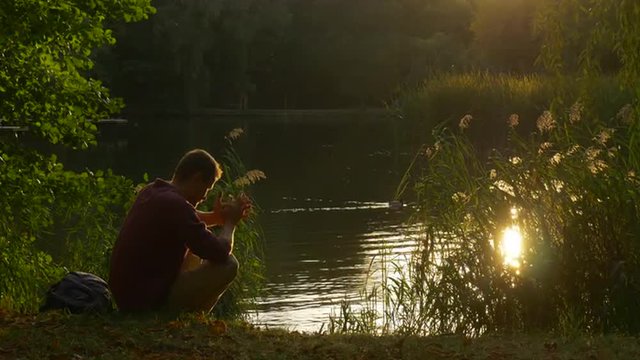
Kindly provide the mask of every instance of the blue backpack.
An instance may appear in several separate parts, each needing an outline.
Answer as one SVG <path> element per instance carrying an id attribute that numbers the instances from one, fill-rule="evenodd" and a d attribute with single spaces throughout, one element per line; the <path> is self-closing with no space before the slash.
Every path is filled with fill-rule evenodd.
<path id="1" fill-rule="evenodd" d="M 72 313 L 97 312 L 108 312 L 113 310 L 110 291 L 106 282 L 101 278 L 93 274 L 82 272 L 71 272 L 66 275 L 60 281 L 53 285 L 46 291 L 45 302 L 40 309 L 41 312 L 55 309 L 67 309 Z"/>

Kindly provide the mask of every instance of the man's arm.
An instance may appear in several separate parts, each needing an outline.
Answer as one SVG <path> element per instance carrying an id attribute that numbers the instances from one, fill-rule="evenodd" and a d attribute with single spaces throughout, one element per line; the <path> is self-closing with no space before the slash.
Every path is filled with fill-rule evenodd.
<path id="1" fill-rule="evenodd" d="M 196 210 L 196 213 L 199 219 L 206 224 L 207 227 L 216 226 L 220 226 L 224 224 L 224 217 L 222 213 L 224 205 L 222 201 L 222 196 L 219 196 L 214 202 L 213 207 L 211 212 L 205 212 Z"/>
<path id="2" fill-rule="evenodd" d="M 224 225 L 226 221 L 226 215 L 229 211 L 229 207 L 234 207 L 239 206 L 241 211 L 241 215 L 240 219 L 245 219 L 250 213 L 252 206 L 251 200 L 245 195 L 241 194 L 238 198 L 228 202 L 222 202 L 222 196 L 218 197 L 215 201 L 212 211 L 208 212 L 196 211 L 198 218 L 205 223 L 207 227 Z"/>
<path id="3" fill-rule="evenodd" d="M 207 228 L 205 222 L 200 219 L 195 208 L 181 197 L 174 196 L 167 204 L 166 215 L 168 230 L 175 232 L 175 238 L 184 241 L 186 245 L 192 253 L 203 259 L 219 262 L 226 261 L 231 251 L 229 246 L 230 242 L 221 240 Z"/>
<path id="4" fill-rule="evenodd" d="M 235 228 L 241 219 L 246 216 L 251 207 L 250 203 L 243 201 L 236 200 L 223 204 L 217 213 L 214 208 L 214 214 L 218 214 L 223 219 L 223 226 L 219 235 L 215 236 L 205 227 L 205 223 L 201 221 L 197 213 L 193 207 L 182 201 L 184 218 L 180 222 L 181 224 L 179 232 L 186 241 L 187 247 L 196 255 L 203 259 L 218 261 L 224 261 L 229 255 L 233 248 Z"/>
<path id="5" fill-rule="evenodd" d="M 236 226 L 240 221 L 248 216 L 252 206 L 251 201 L 243 193 L 239 198 L 227 203 L 220 207 L 219 213 L 223 223 L 223 228 L 217 238 L 227 247 L 232 251 L 234 244 L 234 234 Z"/>
<path id="6" fill-rule="evenodd" d="M 214 211 L 210 212 L 205 212 L 199 211 L 197 210 L 196 212 L 199 219 L 207 225 L 207 227 L 216 226 L 220 226 L 224 224 L 224 220 L 221 214 L 217 212 Z"/>
<path id="7" fill-rule="evenodd" d="M 218 236 L 218 240 L 223 242 L 226 248 L 229 248 L 231 252 L 233 250 L 234 240 L 234 234 L 236 226 L 237 225 L 231 222 L 226 222 L 223 226 L 221 231 L 219 235 Z"/>

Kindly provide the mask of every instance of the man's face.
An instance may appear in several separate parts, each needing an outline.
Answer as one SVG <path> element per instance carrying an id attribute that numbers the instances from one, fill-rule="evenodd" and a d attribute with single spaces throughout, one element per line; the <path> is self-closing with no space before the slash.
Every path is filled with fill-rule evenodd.
<path id="1" fill-rule="evenodd" d="M 215 184 L 215 180 L 212 182 L 205 180 L 202 175 L 198 173 L 193 176 L 189 181 L 187 185 L 188 193 L 187 200 L 195 207 L 206 198 L 209 191 L 213 188 Z"/>

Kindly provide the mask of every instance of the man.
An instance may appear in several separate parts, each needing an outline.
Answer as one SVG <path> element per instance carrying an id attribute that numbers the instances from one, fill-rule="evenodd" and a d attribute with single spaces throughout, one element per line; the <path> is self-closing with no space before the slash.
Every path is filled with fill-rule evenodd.
<path id="1" fill-rule="evenodd" d="M 176 167 L 171 182 L 159 179 L 148 185 L 139 193 L 123 224 L 112 253 L 109 283 L 113 297 L 121 311 L 141 311 L 167 308 L 182 311 L 210 311 L 235 277 L 238 270 L 238 262 L 232 254 L 235 227 L 250 211 L 252 203 L 245 197 L 224 202 L 219 197 L 212 212 L 200 212 L 195 209 L 221 176 L 222 172 L 216 160 L 204 150 L 196 149 L 185 154 Z M 207 226 L 222 226 L 220 233 L 216 237 Z"/>

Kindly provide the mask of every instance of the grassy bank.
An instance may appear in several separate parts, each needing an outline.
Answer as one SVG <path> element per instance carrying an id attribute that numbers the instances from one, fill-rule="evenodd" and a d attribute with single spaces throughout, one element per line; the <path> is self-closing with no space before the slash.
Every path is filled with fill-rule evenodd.
<path id="1" fill-rule="evenodd" d="M 612 77 L 602 76 L 592 81 L 587 89 L 576 79 L 560 83 L 556 78 L 535 74 L 523 75 L 502 73 L 473 72 L 457 74 L 443 74 L 430 78 L 418 87 L 407 90 L 398 102 L 398 108 L 411 132 L 408 136 L 414 138 L 413 142 L 435 141 L 432 132 L 434 128 L 443 125 L 456 129 L 460 119 L 468 114 L 472 115 L 474 122 L 482 125 L 468 129 L 467 134 L 475 144 L 483 149 L 501 148 L 507 145 L 509 129 L 504 125 L 511 114 L 518 114 L 523 120 L 517 130 L 520 135 L 527 135 L 536 129 L 536 119 L 546 110 L 551 109 L 554 102 L 561 111 L 566 111 L 576 99 L 580 98 L 595 116 L 605 120 L 615 117 L 618 110 L 628 103 L 632 102 L 632 91 L 623 90 L 619 81 Z M 568 103 L 562 103 L 561 98 L 565 99 Z"/>
<path id="2" fill-rule="evenodd" d="M 176 359 L 180 358 L 201 359 L 456 359 L 640 359 L 640 338 L 614 335 L 604 336 L 579 336 L 572 338 L 557 338 L 552 335 L 487 335 L 475 340 L 456 335 L 429 337 L 403 336 L 388 336 L 303 334 L 281 330 L 261 330 L 242 323 L 225 324 L 218 321 L 195 316 L 183 317 L 158 317 L 136 318 L 119 315 L 99 316 L 71 316 L 57 313 L 36 316 L 22 316 L 0 315 L 0 359 Z"/>

